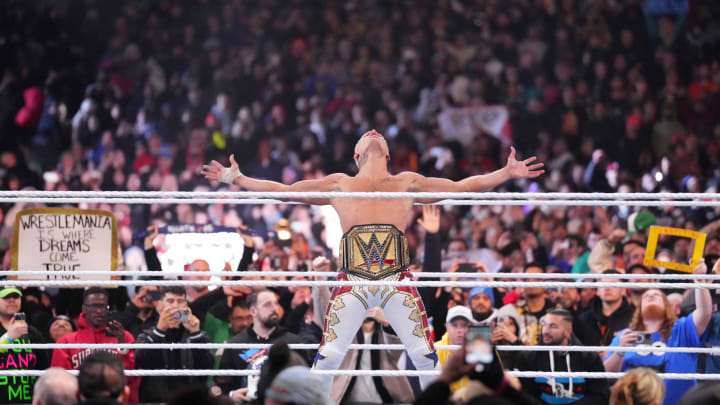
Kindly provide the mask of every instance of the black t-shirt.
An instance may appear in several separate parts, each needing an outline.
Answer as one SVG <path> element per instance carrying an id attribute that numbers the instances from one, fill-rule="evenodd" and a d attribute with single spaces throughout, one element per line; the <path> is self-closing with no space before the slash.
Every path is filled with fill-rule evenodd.
<path id="1" fill-rule="evenodd" d="M 43 370 L 49 366 L 49 355 L 48 350 L 28 349 L 14 349 L 12 350 L 2 349 L 3 345 L 0 343 L 0 368 L 7 370 Z M 33 376 L 14 377 L 10 376 L 0 376 L 0 404 L 19 404 L 32 403 L 33 395 L 33 387 L 37 377 Z M 35 343 L 45 343 L 42 335 L 37 329 L 29 325 L 27 334 L 15 339 L 14 343 L 20 344 Z M 0 336 L 6 334 L 6 329 L 0 324 Z"/>

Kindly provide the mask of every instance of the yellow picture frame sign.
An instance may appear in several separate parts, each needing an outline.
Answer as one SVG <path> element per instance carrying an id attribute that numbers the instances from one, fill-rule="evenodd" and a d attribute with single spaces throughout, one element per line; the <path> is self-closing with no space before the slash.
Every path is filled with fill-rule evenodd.
<path id="1" fill-rule="evenodd" d="M 651 226 L 648 238 L 645 257 L 643 262 L 645 266 L 652 267 L 662 267 L 668 269 L 680 271 L 688 273 L 692 273 L 702 257 L 706 240 L 706 234 L 699 232 L 678 228 L 655 226 Z M 660 261 L 655 259 L 658 240 L 660 235 L 666 235 L 686 238 L 694 240 L 695 244 L 692 256 L 692 264 L 684 264 L 673 262 Z"/>

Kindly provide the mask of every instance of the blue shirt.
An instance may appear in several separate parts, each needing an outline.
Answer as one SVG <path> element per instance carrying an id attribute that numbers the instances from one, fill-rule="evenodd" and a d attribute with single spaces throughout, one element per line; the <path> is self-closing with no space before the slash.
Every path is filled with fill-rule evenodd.
<path id="1" fill-rule="evenodd" d="M 665 347 L 700 347 L 707 336 L 707 330 L 702 336 L 698 336 L 691 314 L 678 319 L 673 326 L 668 340 L 664 342 L 660 333 L 656 332 L 652 334 L 652 347 L 658 347 L 657 351 L 646 353 L 625 352 L 621 372 L 637 367 L 649 367 L 660 373 L 697 373 L 697 354 L 681 353 L 666 353 L 661 350 Z M 664 405 L 673 405 L 677 404 L 686 391 L 696 384 L 698 380 L 681 380 L 665 379 L 666 393 Z M 610 347 L 619 345 L 620 335 L 625 331 L 620 331 L 611 342 Z M 615 353 L 609 351 L 604 361 Z"/>

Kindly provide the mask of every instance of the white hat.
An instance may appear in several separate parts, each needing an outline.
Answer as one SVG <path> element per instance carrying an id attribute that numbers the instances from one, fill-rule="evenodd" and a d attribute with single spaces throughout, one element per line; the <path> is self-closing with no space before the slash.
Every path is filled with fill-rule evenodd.
<path id="1" fill-rule="evenodd" d="M 450 322 L 457 317 L 462 317 L 469 321 L 469 322 L 473 322 L 473 319 L 471 311 L 468 307 L 460 305 L 456 305 L 449 310 L 446 317 L 446 322 Z"/>

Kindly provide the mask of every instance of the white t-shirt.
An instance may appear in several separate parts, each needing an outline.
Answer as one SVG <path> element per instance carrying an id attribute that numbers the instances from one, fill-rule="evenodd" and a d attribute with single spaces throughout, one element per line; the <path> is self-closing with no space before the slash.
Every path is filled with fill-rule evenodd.
<path id="1" fill-rule="evenodd" d="M 351 403 L 375 403 L 380 404 L 383 402 L 375 387 L 372 376 L 355 376 L 355 381 L 351 391 L 347 397 L 347 401 Z M 371 350 L 361 350 L 359 370 L 372 370 L 371 361 Z M 368 343 L 372 341 L 372 332 L 364 333 L 364 342 Z"/>

